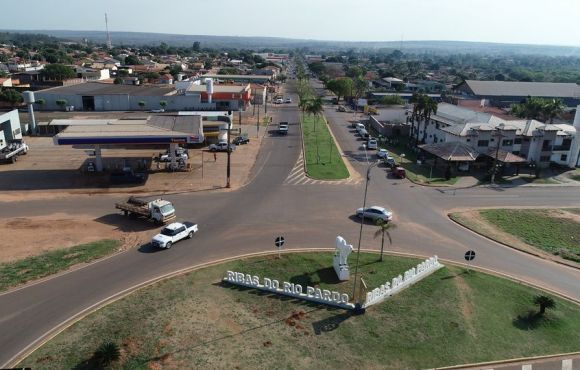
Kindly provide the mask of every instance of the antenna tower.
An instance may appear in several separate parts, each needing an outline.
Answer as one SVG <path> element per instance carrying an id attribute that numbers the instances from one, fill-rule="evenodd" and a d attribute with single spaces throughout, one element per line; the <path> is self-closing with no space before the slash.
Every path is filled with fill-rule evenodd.
<path id="1" fill-rule="evenodd" d="M 112 44 L 110 35 L 108 27 L 108 17 L 106 12 L 105 14 L 105 22 L 106 26 L 107 40 L 107 48 L 110 49 L 112 48 Z"/>

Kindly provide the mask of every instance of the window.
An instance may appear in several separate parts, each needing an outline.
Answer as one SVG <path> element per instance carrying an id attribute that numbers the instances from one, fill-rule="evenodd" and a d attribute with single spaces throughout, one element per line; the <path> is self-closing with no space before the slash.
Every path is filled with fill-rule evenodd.
<path id="1" fill-rule="evenodd" d="M 524 137 L 523 142 L 528 142 L 531 140 L 529 138 L 525 138 Z"/>
<path id="2" fill-rule="evenodd" d="M 490 141 L 493 142 L 496 140 L 493 138 L 491 138 Z"/>
<path id="3" fill-rule="evenodd" d="M 469 142 L 472 140 L 469 138 L 467 138 L 466 141 Z"/>
<path id="4" fill-rule="evenodd" d="M 551 145 L 551 140 L 544 140 L 542 146 L 542 151 L 550 151 L 552 150 Z"/>
<path id="5" fill-rule="evenodd" d="M 487 140 L 478 140 L 478 146 L 481 147 L 489 146 L 489 141 Z"/>
<path id="6" fill-rule="evenodd" d="M 567 161 L 567 154 L 562 154 L 560 158 L 560 161 Z"/>
<path id="7" fill-rule="evenodd" d="M 514 144 L 517 145 L 521 144 L 522 143 L 522 139 L 521 138 L 517 138 L 514 140 Z"/>
<path id="8" fill-rule="evenodd" d="M 440 124 L 438 123 L 436 123 L 436 129 L 439 129 L 440 128 Z"/>
<path id="9" fill-rule="evenodd" d="M 513 144 L 513 140 L 509 139 L 504 139 L 502 142 L 502 146 L 512 146 Z"/>

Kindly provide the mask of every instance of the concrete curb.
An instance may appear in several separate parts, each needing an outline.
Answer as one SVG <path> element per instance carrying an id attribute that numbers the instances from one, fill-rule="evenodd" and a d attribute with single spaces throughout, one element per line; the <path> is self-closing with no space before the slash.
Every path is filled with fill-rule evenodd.
<path id="1" fill-rule="evenodd" d="M 505 243 L 492 237 L 483 234 L 467 226 L 462 224 L 458 221 L 454 220 L 451 216 L 452 213 L 462 213 L 460 212 L 452 212 L 447 214 L 448 219 L 461 227 L 474 233 L 486 239 L 497 243 L 509 248 L 514 249 L 527 254 L 540 258 L 544 260 L 553 262 L 569 267 L 580 270 L 579 266 L 573 262 L 562 259 L 552 259 L 546 258 L 546 256 L 540 253 L 529 250 L 522 249 Z"/>
<path id="2" fill-rule="evenodd" d="M 528 357 L 503 360 L 488 362 L 475 363 L 469 364 L 457 365 L 446 367 L 442 367 L 434 368 L 432 369 L 441 370 L 464 369 L 478 367 L 483 367 L 487 368 L 496 365 L 505 365 L 514 364 L 520 362 L 524 362 L 542 360 L 560 358 L 558 357 L 573 358 L 580 355 L 580 352 L 573 352 L 571 353 L 566 353 L 550 355 Z"/>
<path id="3" fill-rule="evenodd" d="M 279 251 L 269 251 L 267 252 L 255 252 L 216 260 L 185 268 L 153 278 L 128 288 L 118 293 L 112 295 L 98 302 L 83 310 L 59 324 L 45 334 L 34 341 L 14 356 L 1 366 L 2 368 L 13 367 L 40 347 L 77 322 L 89 315 L 106 306 L 131 294 L 136 291 L 154 284 L 158 282 L 172 278 L 204 268 L 235 260 L 261 256 L 278 255 Z M 580 300 L 578 300 L 547 288 L 536 285 L 517 278 L 513 276 L 489 269 L 473 266 L 444 259 L 439 260 L 449 265 L 463 267 L 497 276 L 537 289 L 543 290 L 576 304 L 580 305 Z M 298 248 L 280 251 L 284 254 L 297 253 L 322 252 L 332 252 L 335 248 Z M 427 256 L 409 253 L 390 251 L 385 251 L 384 254 L 402 257 L 418 258 L 419 260 Z M 380 254 L 378 250 L 361 249 L 362 252 Z"/>

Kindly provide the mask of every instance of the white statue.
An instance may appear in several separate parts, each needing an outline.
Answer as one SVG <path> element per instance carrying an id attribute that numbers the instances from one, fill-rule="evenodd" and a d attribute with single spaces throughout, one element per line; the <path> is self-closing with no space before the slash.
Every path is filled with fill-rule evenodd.
<path id="1" fill-rule="evenodd" d="M 348 244 L 344 238 L 340 236 L 337 236 L 336 241 L 336 250 L 335 255 L 339 255 L 339 265 L 342 266 L 347 266 L 347 259 L 353 250 L 353 249 L 352 245 Z"/>

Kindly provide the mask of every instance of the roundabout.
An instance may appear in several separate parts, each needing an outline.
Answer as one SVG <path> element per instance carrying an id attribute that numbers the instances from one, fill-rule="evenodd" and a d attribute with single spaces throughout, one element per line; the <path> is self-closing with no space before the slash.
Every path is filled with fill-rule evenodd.
<path id="1" fill-rule="evenodd" d="M 199 269 L 153 283 L 96 311 L 66 329 L 18 364 L 35 368 L 89 368 L 95 364 L 94 353 L 101 343 L 109 341 L 118 344 L 120 356 L 111 368 L 207 368 L 338 367 L 426 368 L 575 351 L 580 343 L 571 334 L 580 330 L 580 310 L 577 304 L 512 281 L 448 264 L 401 292 L 367 309 L 365 315 L 352 315 L 351 311 L 268 292 L 231 284 L 223 280 L 228 271 L 245 271 L 251 275 L 270 276 L 296 284 L 343 292 L 352 290 L 352 279 L 341 283 L 332 266 L 332 253 L 320 251 L 283 253 L 280 258 L 275 253 L 232 260 Z M 377 253 L 363 252 L 360 258 L 360 272 L 369 286 L 380 286 L 386 279 L 421 263 L 421 259 L 388 255 L 380 262 Z M 533 298 L 544 294 L 554 300 L 556 306 L 541 317 L 528 316 L 538 310 Z"/>

